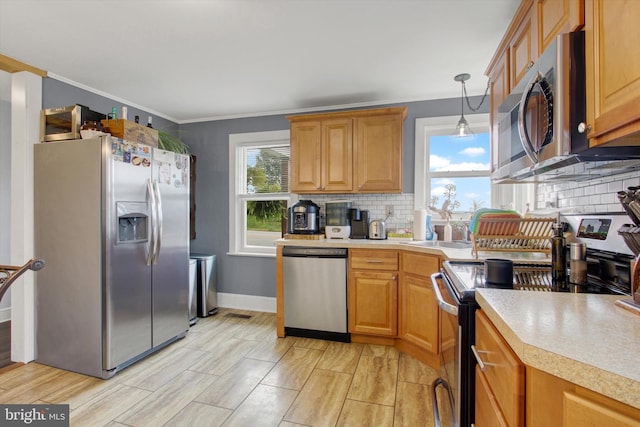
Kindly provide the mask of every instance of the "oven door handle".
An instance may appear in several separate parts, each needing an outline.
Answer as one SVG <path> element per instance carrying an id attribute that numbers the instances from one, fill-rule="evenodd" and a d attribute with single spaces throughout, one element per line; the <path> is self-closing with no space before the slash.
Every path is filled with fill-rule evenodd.
<path id="1" fill-rule="evenodd" d="M 432 404 L 434 416 L 434 421 L 435 427 L 440 427 L 442 426 L 439 409 L 437 395 L 437 387 L 442 386 L 446 390 L 452 416 L 452 424 L 455 426 L 459 426 L 456 419 L 455 406 L 454 399 L 452 390 L 448 383 L 441 378 L 437 378 L 432 385 Z"/>
<path id="2" fill-rule="evenodd" d="M 458 317 L 458 307 L 454 305 L 448 303 L 443 299 L 437 280 L 443 278 L 442 273 L 438 272 L 440 273 L 435 273 L 431 275 L 431 279 L 433 287 L 434 293 L 438 302 L 438 306 L 445 312 Z"/>

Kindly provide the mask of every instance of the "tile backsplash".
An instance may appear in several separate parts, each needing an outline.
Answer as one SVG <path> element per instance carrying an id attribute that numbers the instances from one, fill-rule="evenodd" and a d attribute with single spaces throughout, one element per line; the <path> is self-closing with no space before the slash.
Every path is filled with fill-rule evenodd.
<path id="1" fill-rule="evenodd" d="M 561 182 L 539 183 L 536 190 L 536 209 L 558 208 L 565 212 L 587 212 L 592 213 L 619 212 L 623 210 L 616 196 L 617 191 L 625 190 L 630 186 L 640 186 L 640 171 L 625 173 L 586 181 L 572 182 Z M 349 194 L 327 195 L 300 195 L 298 199 L 310 199 L 321 207 L 321 216 L 326 212 L 325 202 L 335 200 L 351 200 L 354 208 L 370 210 L 370 219 L 385 219 L 385 206 L 392 205 L 394 209 L 394 216 L 387 220 L 389 227 L 410 227 L 413 219 L 414 209 L 414 193 L 403 193 L 401 194 Z"/>
<path id="2" fill-rule="evenodd" d="M 326 211 L 324 204 L 328 201 L 341 200 L 348 200 L 352 201 L 352 207 L 370 211 L 370 219 L 385 219 L 385 206 L 392 205 L 394 209 L 394 215 L 386 221 L 390 224 L 406 223 L 413 220 L 414 208 L 414 193 L 404 193 L 402 194 L 347 194 L 325 195 L 299 195 L 299 200 L 311 200 L 322 208 L 320 210 L 322 217 Z"/>
<path id="3" fill-rule="evenodd" d="M 635 171 L 622 174 L 609 176 L 586 181 L 572 182 L 540 183 L 537 187 L 537 209 L 551 208 L 558 208 L 566 212 L 585 212 L 592 213 L 619 212 L 623 210 L 617 198 L 616 193 L 630 186 L 640 186 L 640 172 Z"/>

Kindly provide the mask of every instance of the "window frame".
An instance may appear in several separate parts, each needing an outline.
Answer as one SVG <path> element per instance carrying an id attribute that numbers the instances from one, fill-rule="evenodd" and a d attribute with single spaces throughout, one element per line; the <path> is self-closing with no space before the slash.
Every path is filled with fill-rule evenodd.
<path id="1" fill-rule="evenodd" d="M 414 209 L 423 209 L 429 206 L 431 185 L 427 185 L 430 180 L 428 143 L 430 134 L 442 135 L 443 130 L 452 133 L 460 116 L 455 116 L 416 118 L 415 125 L 415 149 L 414 184 Z M 527 210 L 527 204 L 532 211 L 536 205 L 536 183 L 498 183 L 491 182 L 491 207 L 515 210 L 524 214 Z M 465 115 L 471 129 L 477 133 L 490 133 L 490 117 L 489 113 Z M 465 175 L 464 171 L 450 172 L 453 177 L 484 176 L 486 175 Z M 486 172 L 490 178 L 491 169 Z M 490 150 L 494 146 L 490 144 Z M 473 170 L 472 174 L 477 173 Z"/>
<path id="2" fill-rule="evenodd" d="M 414 206 L 415 210 L 428 208 L 431 198 L 431 183 L 432 179 L 451 177 L 458 178 L 481 177 L 490 177 L 491 172 L 490 168 L 485 171 L 458 171 L 434 172 L 429 170 L 430 162 L 429 138 L 433 135 L 452 134 L 456 124 L 460 116 L 442 116 L 444 117 L 417 118 L 415 123 L 415 149 L 414 190 Z M 489 114 L 476 114 L 465 116 L 471 129 L 476 133 L 489 133 L 490 127 Z M 491 183 L 491 204 L 494 200 L 494 188 L 495 184 Z"/>
<path id="3" fill-rule="evenodd" d="M 243 185 L 246 181 L 246 166 L 243 152 L 244 148 L 253 148 L 285 145 L 290 145 L 290 131 L 286 130 L 229 134 L 229 169 L 230 173 L 229 190 L 229 249 L 227 255 L 270 257 L 276 257 L 276 247 L 248 245 L 246 237 L 247 230 L 246 209 L 246 201 L 251 200 L 285 200 L 289 206 L 295 197 L 292 193 L 262 193 L 248 194 L 244 193 Z"/>

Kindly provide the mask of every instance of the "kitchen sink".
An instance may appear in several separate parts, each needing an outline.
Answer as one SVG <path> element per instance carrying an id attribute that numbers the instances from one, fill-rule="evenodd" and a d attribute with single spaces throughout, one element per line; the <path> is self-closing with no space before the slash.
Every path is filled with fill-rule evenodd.
<path id="1" fill-rule="evenodd" d="M 468 241 L 459 240 L 457 241 L 452 241 L 448 242 L 442 241 L 416 241 L 406 242 L 406 244 L 410 245 L 428 247 L 436 247 L 456 249 L 467 249 L 472 247 L 472 242 Z"/>

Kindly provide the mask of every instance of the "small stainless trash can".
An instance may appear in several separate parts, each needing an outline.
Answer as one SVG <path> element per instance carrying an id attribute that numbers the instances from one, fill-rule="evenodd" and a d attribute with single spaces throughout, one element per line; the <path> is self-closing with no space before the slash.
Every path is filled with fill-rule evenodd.
<path id="1" fill-rule="evenodd" d="M 197 260 L 196 277 L 197 282 L 196 286 L 197 290 L 196 296 L 197 300 L 197 317 L 206 317 L 217 312 L 218 305 L 217 304 L 216 266 L 216 256 L 209 254 L 192 253 L 191 258 Z"/>
<path id="2" fill-rule="evenodd" d="M 189 322 L 190 326 L 193 326 L 198 321 L 197 312 L 197 259 L 190 258 L 189 263 L 189 291 L 188 298 L 189 306 L 188 310 Z"/>

